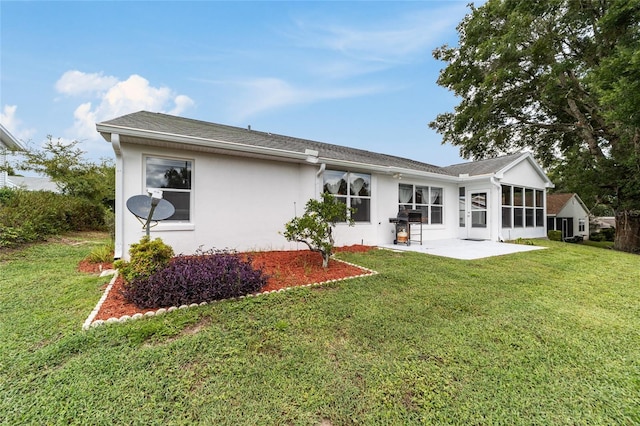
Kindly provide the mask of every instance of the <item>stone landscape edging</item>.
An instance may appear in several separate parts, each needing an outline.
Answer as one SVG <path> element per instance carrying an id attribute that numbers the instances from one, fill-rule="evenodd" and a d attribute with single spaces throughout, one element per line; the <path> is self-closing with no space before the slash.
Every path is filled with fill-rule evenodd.
<path id="1" fill-rule="evenodd" d="M 123 323 L 127 321 L 151 317 L 182 309 L 190 308 L 227 301 L 236 300 L 282 292 L 297 288 L 306 287 L 315 287 L 346 280 L 376 275 L 378 272 L 368 268 L 338 259 L 333 260 L 362 269 L 367 272 L 363 274 L 320 282 L 288 287 L 279 289 L 256 293 L 252 293 L 232 298 L 215 300 L 208 302 L 193 303 L 188 305 L 182 305 L 178 307 L 160 308 L 154 311 L 149 311 L 145 313 L 137 313 L 133 315 L 125 315 L 119 318 L 113 317 L 106 320 L 94 320 L 103 304 L 106 300 L 119 274 L 117 270 L 110 281 L 98 303 L 83 324 L 82 329 L 85 330 L 107 324 L 119 323 Z"/>

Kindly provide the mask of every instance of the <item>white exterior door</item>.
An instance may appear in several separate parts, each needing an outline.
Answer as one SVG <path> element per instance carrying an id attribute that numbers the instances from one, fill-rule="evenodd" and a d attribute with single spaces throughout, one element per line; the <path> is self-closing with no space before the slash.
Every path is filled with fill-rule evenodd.
<path id="1" fill-rule="evenodd" d="M 490 232 L 490 219 L 489 208 L 490 204 L 489 200 L 490 194 L 490 190 L 470 190 L 467 199 L 467 220 L 466 222 L 467 238 L 485 240 L 491 239 Z"/>

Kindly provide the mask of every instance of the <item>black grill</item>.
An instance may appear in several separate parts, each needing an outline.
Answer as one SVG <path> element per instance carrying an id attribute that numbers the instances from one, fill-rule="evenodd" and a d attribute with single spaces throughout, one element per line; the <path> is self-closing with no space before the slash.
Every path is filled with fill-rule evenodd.
<path id="1" fill-rule="evenodd" d="M 410 245 L 412 241 L 418 242 L 422 245 L 422 214 L 421 210 L 412 210 L 400 209 L 396 217 L 394 218 L 389 218 L 389 223 L 395 223 L 395 235 L 394 244 L 403 244 Z M 417 234 L 418 239 L 412 239 L 411 232 L 412 225 L 418 225 L 413 227 L 418 231 Z"/>

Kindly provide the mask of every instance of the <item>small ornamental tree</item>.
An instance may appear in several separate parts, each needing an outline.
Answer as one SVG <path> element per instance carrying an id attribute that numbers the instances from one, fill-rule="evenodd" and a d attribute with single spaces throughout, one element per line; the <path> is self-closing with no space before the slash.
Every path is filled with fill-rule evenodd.
<path id="1" fill-rule="evenodd" d="M 102 159 L 98 164 L 84 158 L 85 152 L 79 148 L 80 142 L 75 140 L 69 143 L 63 143 L 60 139 L 54 140 L 52 136 L 48 135 L 47 140 L 41 149 L 31 148 L 24 152 L 17 153 L 22 159 L 12 167 L 16 170 L 32 171 L 42 175 L 47 175 L 55 182 L 63 194 L 87 199 L 95 203 L 100 203 L 113 211 L 115 203 L 115 165 L 111 159 Z"/>
<path id="2" fill-rule="evenodd" d="M 332 233 L 333 228 L 337 222 L 346 222 L 350 227 L 355 223 L 351 218 L 356 209 L 351 208 L 347 208 L 345 204 L 340 202 L 332 195 L 328 193 L 322 193 L 322 200 L 310 199 L 305 206 L 305 213 L 300 217 L 296 217 L 285 225 L 285 231 L 284 235 L 287 241 L 295 241 L 305 243 L 311 251 L 319 252 L 322 256 L 324 269 L 328 267 L 329 258 L 332 254 L 334 245 L 334 241 Z"/>

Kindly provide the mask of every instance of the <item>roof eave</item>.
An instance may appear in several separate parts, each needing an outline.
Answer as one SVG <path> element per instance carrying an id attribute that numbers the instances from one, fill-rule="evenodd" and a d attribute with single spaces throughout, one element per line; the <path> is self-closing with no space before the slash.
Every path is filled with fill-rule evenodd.
<path id="1" fill-rule="evenodd" d="M 283 158 L 306 161 L 309 155 L 304 152 L 290 151 L 273 148 L 257 146 L 213 139 L 181 135 L 163 132 L 139 129 L 121 126 L 110 125 L 99 122 L 96 126 L 98 132 L 110 143 L 110 134 L 116 134 L 147 139 L 152 141 L 155 140 L 192 145 L 207 148 L 254 154 L 264 156 L 264 155 Z"/>
<path id="2" fill-rule="evenodd" d="M 167 142 L 178 143 L 247 154 L 247 153 L 262 157 L 267 156 L 303 162 L 309 164 L 324 163 L 330 167 L 343 167 L 349 169 L 358 169 L 392 175 L 397 174 L 407 177 L 428 178 L 451 182 L 457 182 L 459 177 L 442 174 L 399 167 L 378 165 L 353 161 L 335 159 L 326 157 L 310 156 L 309 152 L 302 152 L 285 150 L 206 138 L 202 138 L 121 126 L 98 123 L 96 128 L 106 141 L 110 142 L 111 135 L 115 134 L 146 139 L 151 141 L 156 140 Z"/>
<path id="3" fill-rule="evenodd" d="M 24 151 L 25 148 L 18 139 L 14 136 L 0 123 L 0 138 L 5 146 L 11 150 L 20 151 Z"/>
<path id="4" fill-rule="evenodd" d="M 360 169 L 393 176 L 396 175 L 401 178 L 426 178 L 448 182 L 457 182 L 459 177 L 439 173 L 424 171 L 393 166 L 376 165 L 374 164 L 335 159 L 323 157 L 319 157 L 319 162 L 324 163 L 330 167 L 342 167 L 349 170 Z"/>

